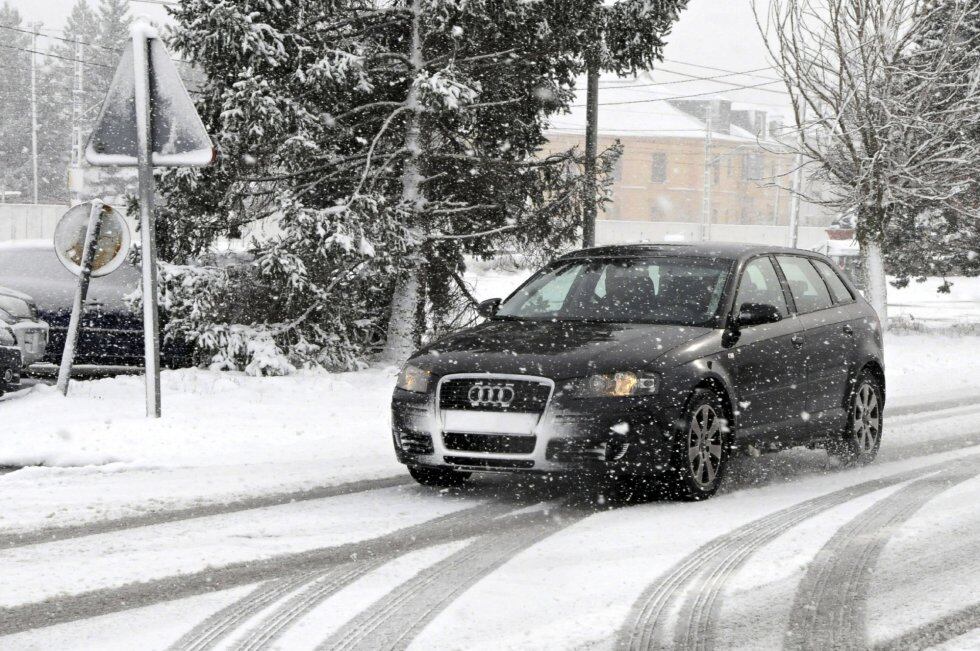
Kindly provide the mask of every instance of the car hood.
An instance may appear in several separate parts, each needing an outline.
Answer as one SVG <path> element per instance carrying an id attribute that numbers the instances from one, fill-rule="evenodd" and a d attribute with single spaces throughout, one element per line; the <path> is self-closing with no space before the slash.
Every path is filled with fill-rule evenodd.
<path id="1" fill-rule="evenodd" d="M 688 344 L 711 332 L 708 328 L 686 326 L 556 321 L 539 322 L 527 321 L 492 320 L 480 325 L 451 335 L 431 344 L 412 357 L 411 363 L 441 375 L 452 373 L 500 373 L 538 375 L 558 379 L 622 370 L 652 370 L 658 367 L 658 360 L 671 351 Z"/>

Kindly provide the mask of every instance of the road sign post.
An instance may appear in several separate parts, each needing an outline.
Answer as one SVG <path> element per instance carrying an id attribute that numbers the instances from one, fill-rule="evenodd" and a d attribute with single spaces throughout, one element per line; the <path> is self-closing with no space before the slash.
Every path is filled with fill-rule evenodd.
<path id="1" fill-rule="evenodd" d="M 134 29 L 132 33 L 135 113 L 142 267 L 142 301 L 144 320 L 144 338 L 146 393 L 146 416 L 161 417 L 161 405 L 159 357 L 159 318 L 157 300 L 157 278 L 155 225 L 153 217 L 153 207 L 155 188 L 152 165 L 152 122 L 149 51 L 150 43 L 146 30 Z"/>
<path id="2" fill-rule="evenodd" d="M 102 209 L 102 203 L 94 200 L 91 204 L 89 220 L 82 249 L 81 270 L 75 292 L 70 319 L 57 380 L 57 386 L 63 395 L 67 395 L 68 387 L 75 350 L 77 343 L 80 322 L 91 276 L 92 266 L 101 227 L 100 213 Z"/>
<path id="3" fill-rule="evenodd" d="M 142 293 L 145 349 L 146 411 L 148 417 L 159 417 L 161 413 L 159 354 L 160 342 L 157 296 L 157 269 L 154 212 L 155 186 L 152 167 L 169 166 L 204 166 L 214 162 L 214 147 L 178 74 L 155 29 L 139 19 L 131 28 L 131 41 L 124 50 L 95 127 L 86 148 L 86 159 L 91 165 L 136 167 L 138 172 L 142 274 Z"/>
<path id="4" fill-rule="evenodd" d="M 128 226 L 121 216 L 100 200 L 74 206 L 63 216 L 56 229 L 54 240 L 56 254 L 64 266 L 78 277 L 68 328 L 56 385 L 63 395 L 67 394 L 82 318 L 90 281 L 93 276 L 104 276 L 118 268 L 130 249 L 130 238 Z M 84 225 L 84 232 L 80 227 Z"/>

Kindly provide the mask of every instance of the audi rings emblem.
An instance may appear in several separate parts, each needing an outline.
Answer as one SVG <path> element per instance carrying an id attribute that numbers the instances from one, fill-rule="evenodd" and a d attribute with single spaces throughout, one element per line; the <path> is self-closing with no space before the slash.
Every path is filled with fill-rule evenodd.
<path id="1" fill-rule="evenodd" d="M 515 392 L 512 384 L 490 384 L 476 383 L 470 389 L 467 396 L 471 406 L 476 407 L 480 406 L 489 407 L 507 408 L 511 405 L 515 397 Z"/>

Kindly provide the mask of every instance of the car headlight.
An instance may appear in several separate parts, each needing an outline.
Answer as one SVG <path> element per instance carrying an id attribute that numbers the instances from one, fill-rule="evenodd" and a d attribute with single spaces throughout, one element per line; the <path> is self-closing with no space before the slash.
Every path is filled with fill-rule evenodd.
<path id="1" fill-rule="evenodd" d="M 631 372 L 615 372 L 617 373 L 600 374 L 571 380 L 563 386 L 563 392 L 574 397 L 623 397 L 654 394 L 659 388 L 659 380 L 656 374 Z"/>
<path id="2" fill-rule="evenodd" d="M 16 346 L 16 339 L 11 329 L 0 323 L 0 345 L 7 346 Z"/>
<path id="3" fill-rule="evenodd" d="M 428 389 L 433 376 L 434 375 L 430 372 L 411 365 L 408 365 L 403 368 L 398 377 L 396 385 L 399 389 L 417 393 L 426 393 Z"/>

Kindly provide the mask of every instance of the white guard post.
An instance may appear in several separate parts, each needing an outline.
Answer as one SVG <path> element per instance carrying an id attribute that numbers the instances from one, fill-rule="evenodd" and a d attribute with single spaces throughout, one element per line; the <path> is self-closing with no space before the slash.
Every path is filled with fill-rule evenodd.
<path id="1" fill-rule="evenodd" d="M 155 230 L 153 211 L 155 188 L 152 160 L 152 124 L 149 51 L 150 39 L 158 37 L 155 29 L 140 20 L 132 25 L 135 109 L 137 144 L 138 190 L 139 196 L 142 273 L 142 303 L 143 307 L 146 393 L 146 416 L 151 417 L 161 417 L 159 322 L 157 300 L 157 272 Z"/>
<path id="2" fill-rule="evenodd" d="M 67 395 L 72 366 L 80 328 L 80 322 L 87 294 L 92 272 L 92 268 L 100 235 L 101 223 L 101 213 L 105 205 L 100 201 L 94 199 L 91 203 L 90 215 L 84 242 L 80 264 L 81 268 L 74 297 L 70 319 L 58 375 L 57 384 L 58 389 L 63 395 Z"/>

